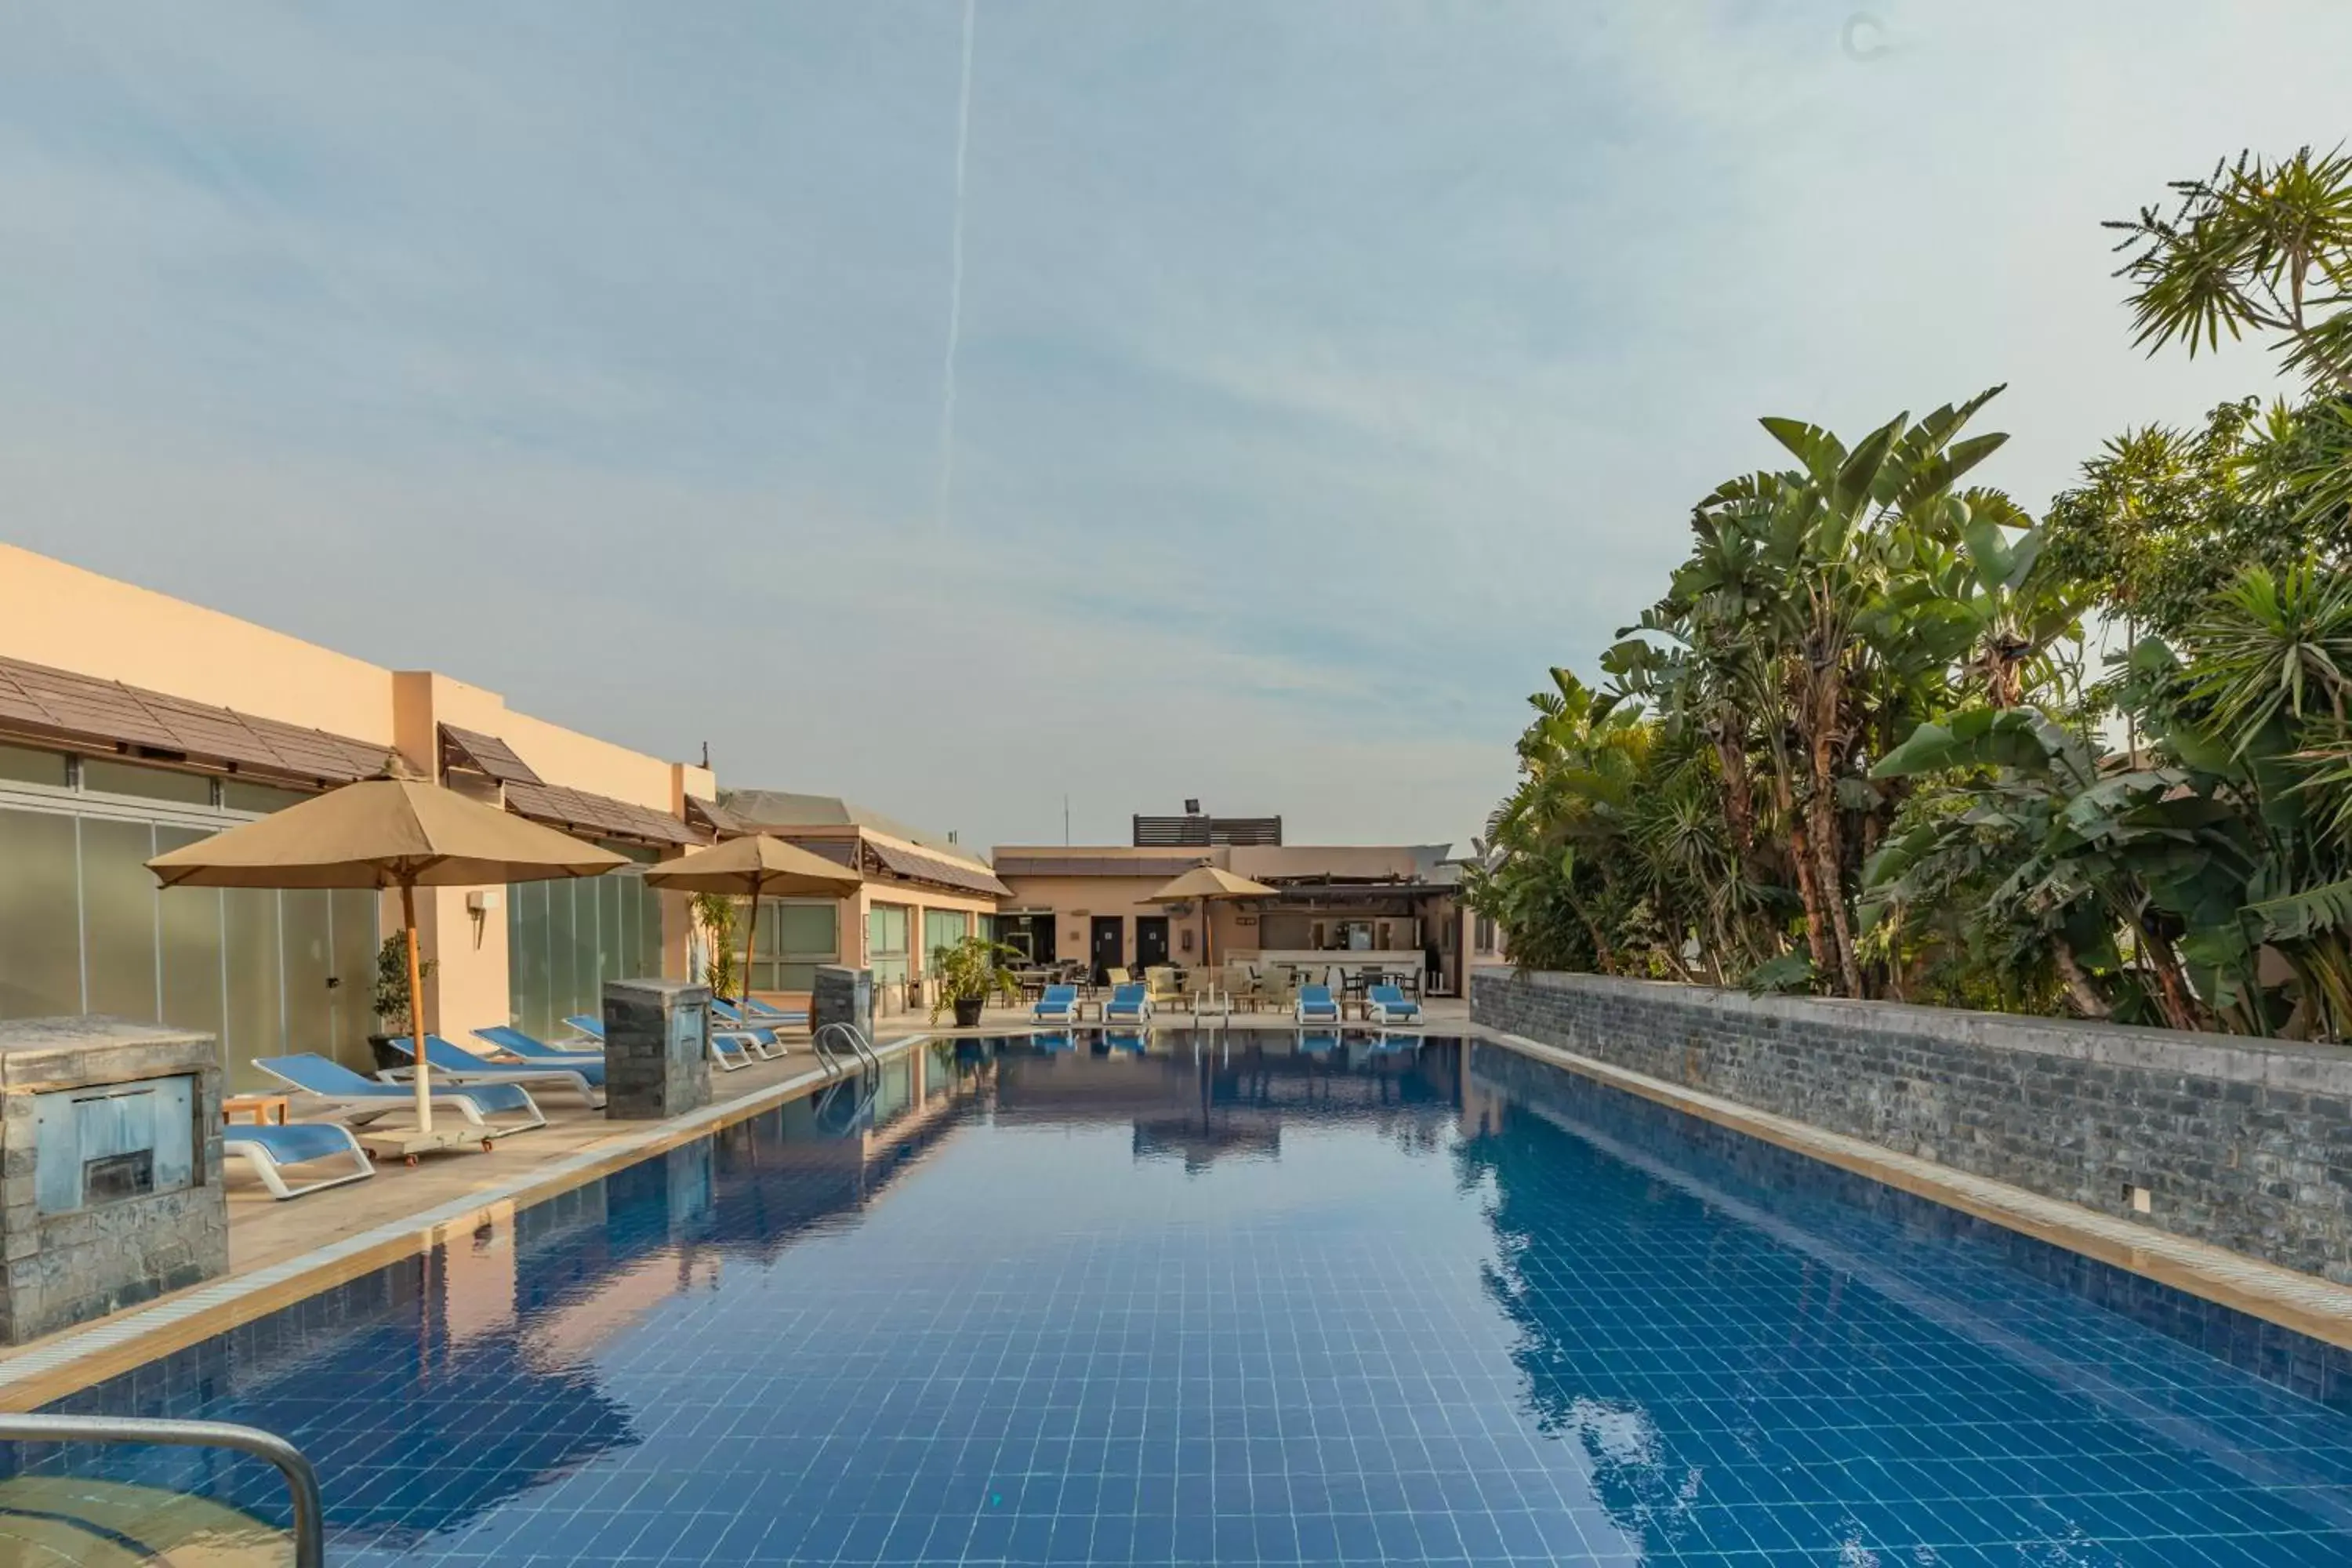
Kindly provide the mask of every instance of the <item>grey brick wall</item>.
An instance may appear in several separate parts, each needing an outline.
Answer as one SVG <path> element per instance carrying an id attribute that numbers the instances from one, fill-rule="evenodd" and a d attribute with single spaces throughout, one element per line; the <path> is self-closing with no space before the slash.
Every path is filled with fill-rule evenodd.
<path id="1" fill-rule="evenodd" d="M 2352 1283 L 2352 1049 L 1882 1004 L 1781 997 L 1578 974 L 1488 971 L 1473 975 L 1473 1021 L 1932 1161 L 2345 1283 Z M 2152 1213 L 2137 1216 L 2124 1194 L 2126 1184 L 2150 1191 Z"/>

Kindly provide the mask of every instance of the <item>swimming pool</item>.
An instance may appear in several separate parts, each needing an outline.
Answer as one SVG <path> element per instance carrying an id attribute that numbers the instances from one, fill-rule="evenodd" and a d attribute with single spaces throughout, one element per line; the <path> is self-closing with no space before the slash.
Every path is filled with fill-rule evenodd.
<path id="1" fill-rule="evenodd" d="M 1335 1043 L 1236 1032 L 1228 1041 L 1098 1035 L 931 1047 L 891 1064 L 866 1104 L 845 1093 L 744 1122 L 77 1396 L 59 1408 L 244 1420 L 291 1435 L 320 1467 L 338 1563 L 425 1564 L 1527 1563 L 1765 1565 L 2316 1564 L 2352 1562 L 2352 1389 L 2336 1355 L 1487 1045 L 1350 1036 Z M 107 1451 L 42 1461 L 283 1516 L 269 1471 L 204 1454 Z"/>

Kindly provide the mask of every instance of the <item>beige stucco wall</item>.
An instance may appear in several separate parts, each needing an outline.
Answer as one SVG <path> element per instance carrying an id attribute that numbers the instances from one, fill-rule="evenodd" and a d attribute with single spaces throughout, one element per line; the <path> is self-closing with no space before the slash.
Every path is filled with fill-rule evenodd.
<path id="1" fill-rule="evenodd" d="M 0 542 L 0 654 L 371 742 L 394 742 L 390 670 L 225 615 Z"/>
<path id="2" fill-rule="evenodd" d="M 716 783 L 709 770 L 666 761 L 513 710 L 499 694 L 434 671 L 394 671 L 257 625 L 0 543 L 0 654 L 393 747 L 414 770 L 431 776 L 437 766 L 437 727 L 444 722 L 498 735 L 548 782 L 677 814 L 686 794 L 714 797 Z M 462 1042 L 473 1027 L 507 1022 L 509 1004 L 505 889 L 434 889 L 417 895 L 421 947 L 436 963 L 423 1000 L 426 1026 Z M 688 954 L 684 896 L 663 895 L 665 972 L 683 976 Z M 475 890 L 489 894 L 496 904 L 478 921 L 465 905 Z M 397 896 L 386 895 L 381 923 L 394 930 L 401 920 Z"/>

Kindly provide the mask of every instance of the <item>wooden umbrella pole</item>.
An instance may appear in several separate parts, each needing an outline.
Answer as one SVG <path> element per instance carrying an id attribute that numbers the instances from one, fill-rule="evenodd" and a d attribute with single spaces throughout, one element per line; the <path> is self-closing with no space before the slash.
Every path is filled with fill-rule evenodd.
<path id="1" fill-rule="evenodd" d="M 750 907 L 742 970 L 739 979 L 738 1006 L 745 1027 L 751 1026 L 751 1013 L 749 1005 L 751 998 L 752 957 L 755 948 L 761 877 L 754 872 L 749 879 Z"/>
<path id="2" fill-rule="evenodd" d="M 405 952 L 408 997 L 414 1038 L 415 1062 L 415 1109 L 420 1132 L 431 1132 L 431 1106 L 425 1027 L 422 1016 L 421 975 L 413 881 L 404 880 L 400 884 L 405 936 Z"/>

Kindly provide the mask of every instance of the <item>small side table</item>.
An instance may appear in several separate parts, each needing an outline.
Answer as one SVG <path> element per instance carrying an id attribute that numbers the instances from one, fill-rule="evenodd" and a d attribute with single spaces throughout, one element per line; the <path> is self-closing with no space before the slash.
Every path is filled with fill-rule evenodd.
<path id="1" fill-rule="evenodd" d="M 1081 997 L 1076 1005 L 1075 1013 L 1077 1020 L 1081 1022 L 1090 1021 L 1100 1022 L 1103 1017 L 1103 1000 L 1094 997 Z"/>
<path id="2" fill-rule="evenodd" d="M 253 1093 L 225 1096 L 221 1104 L 224 1124 L 234 1123 L 241 1120 L 259 1124 L 286 1125 L 289 1120 L 289 1095 L 270 1093 Z"/>

